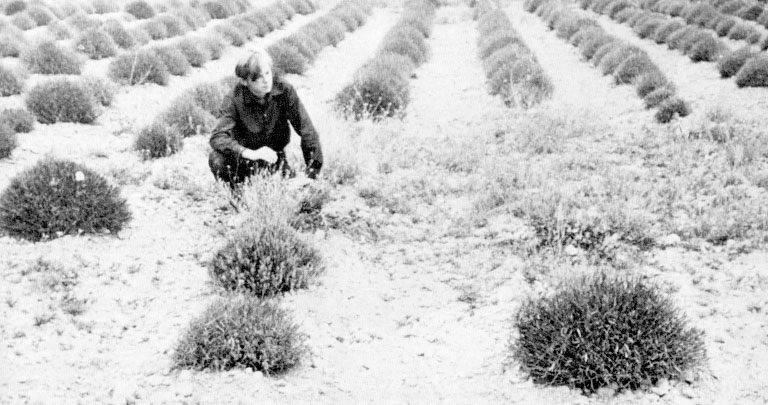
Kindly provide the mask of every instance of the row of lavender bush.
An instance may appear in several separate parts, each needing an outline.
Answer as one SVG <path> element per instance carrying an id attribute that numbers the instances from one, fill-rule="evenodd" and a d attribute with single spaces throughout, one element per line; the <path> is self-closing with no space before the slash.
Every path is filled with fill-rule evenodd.
<path id="1" fill-rule="evenodd" d="M 663 123 L 671 121 L 675 116 L 686 116 L 691 112 L 687 104 L 677 96 L 675 87 L 644 51 L 612 36 L 599 26 L 594 20 L 583 15 L 576 10 L 553 0 L 527 0 L 524 5 L 526 11 L 534 13 L 545 20 L 550 28 L 556 31 L 557 36 L 577 47 L 584 58 L 600 69 L 604 75 L 612 74 L 615 84 L 631 84 L 635 85 L 638 96 L 642 98 L 647 108 L 658 108 L 655 116 L 658 121 Z"/>
<path id="2" fill-rule="evenodd" d="M 653 39 L 658 44 L 666 44 L 668 48 L 680 50 L 695 62 L 705 61 L 718 62 L 717 66 L 723 78 L 735 76 L 737 87 L 768 87 L 768 56 L 752 50 L 749 46 L 733 51 L 725 44 L 715 38 L 711 32 L 703 27 L 711 26 L 712 22 L 718 20 L 719 16 L 702 10 L 708 9 L 699 5 L 683 10 L 682 18 L 670 18 L 665 14 L 642 9 L 627 0 L 579 0 L 582 7 L 608 16 L 616 21 L 630 25 L 641 38 Z M 762 43 L 768 43 L 767 39 Z M 650 7 L 650 3 L 645 3 Z"/>
<path id="3" fill-rule="evenodd" d="M 430 35 L 435 13 L 435 5 L 428 0 L 405 0 L 402 15 L 392 28 L 386 33 L 378 48 L 376 55 L 355 72 L 352 82 L 345 86 L 336 96 L 334 102 L 336 109 L 347 118 L 361 119 L 366 118 L 379 119 L 385 117 L 402 116 L 409 101 L 409 81 L 415 69 L 429 58 L 429 47 L 426 40 Z"/>
<path id="4" fill-rule="evenodd" d="M 478 53 L 483 65 L 488 81 L 490 94 L 499 95 L 507 106 L 517 106 L 528 108 L 551 96 L 553 91 L 553 86 L 549 77 L 544 73 L 535 56 L 528 48 L 513 26 L 507 15 L 489 0 L 483 0 L 476 3 L 476 11 L 475 15 L 478 21 Z"/>

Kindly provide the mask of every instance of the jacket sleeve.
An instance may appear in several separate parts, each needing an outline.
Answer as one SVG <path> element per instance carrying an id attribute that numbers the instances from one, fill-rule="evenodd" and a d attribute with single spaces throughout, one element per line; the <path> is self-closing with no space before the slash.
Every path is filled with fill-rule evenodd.
<path id="1" fill-rule="evenodd" d="M 288 119 L 294 129 L 301 138 L 301 147 L 306 166 L 308 175 L 313 178 L 321 170 L 323 163 L 323 157 L 318 135 L 310 119 L 306 110 L 293 87 L 287 87 L 288 101 Z"/>
<path id="2" fill-rule="evenodd" d="M 246 148 L 238 143 L 234 137 L 234 129 L 239 118 L 238 112 L 234 101 L 234 97 L 230 94 L 224 101 L 221 108 L 221 115 L 216 126 L 213 130 L 210 140 L 210 144 L 213 149 L 226 155 L 235 156 L 239 156 Z"/>

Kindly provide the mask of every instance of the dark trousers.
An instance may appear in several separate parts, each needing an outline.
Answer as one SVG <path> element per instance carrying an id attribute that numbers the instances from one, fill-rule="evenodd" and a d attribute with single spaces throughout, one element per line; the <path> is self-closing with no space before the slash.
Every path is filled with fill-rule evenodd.
<path id="1" fill-rule="evenodd" d="M 255 161 L 232 156 L 213 150 L 209 155 L 209 166 L 215 178 L 228 183 L 230 187 L 235 188 L 247 180 L 253 175 L 258 173 L 269 174 L 279 173 L 284 176 L 289 177 L 294 177 L 295 173 L 288 165 L 284 151 L 277 151 L 277 161 L 272 164 L 259 160 Z"/>

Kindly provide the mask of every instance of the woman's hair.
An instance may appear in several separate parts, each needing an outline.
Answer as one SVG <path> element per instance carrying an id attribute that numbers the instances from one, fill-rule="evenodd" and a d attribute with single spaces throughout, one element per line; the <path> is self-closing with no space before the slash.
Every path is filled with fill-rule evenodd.
<path id="1" fill-rule="evenodd" d="M 260 48 L 254 50 L 249 54 L 240 59 L 237 64 L 235 70 L 236 77 L 246 80 L 250 78 L 256 78 L 260 76 L 262 71 L 262 67 L 272 67 L 272 57 L 264 50 Z"/>

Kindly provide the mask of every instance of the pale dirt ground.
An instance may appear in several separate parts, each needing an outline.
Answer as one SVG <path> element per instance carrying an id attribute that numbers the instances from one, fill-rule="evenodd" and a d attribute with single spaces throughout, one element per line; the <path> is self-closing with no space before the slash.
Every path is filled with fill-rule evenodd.
<path id="1" fill-rule="evenodd" d="M 117 237 L 68 237 L 37 244 L 0 238 L 0 282 L 1 345 L 0 402 L 5 403 L 174 403 L 491 403 L 552 404 L 590 403 L 675 404 L 766 403 L 768 390 L 764 377 L 768 360 L 768 324 L 760 309 L 767 305 L 764 251 L 735 256 L 722 249 L 686 251 L 679 248 L 656 251 L 641 272 L 664 283 L 696 326 L 705 329 L 710 371 L 691 387 L 684 384 L 654 393 L 623 394 L 615 398 L 585 397 L 570 389 L 535 386 L 512 367 L 505 366 L 511 315 L 525 297 L 547 288 L 523 280 L 524 260 L 496 240 L 501 233 L 485 228 L 465 234 L 451 233 L 451 221 L 470 208 L 468 197 L 443 198 L 415 207 L 415 214 L 389 216 L 368 207 L 350 189 L 341 187 L 333 198 L 337 211 L 373 222 L 383 236 L 378 242 L 332 230 L 310 235 L 325 257 L 327 270 L 310 289 L 289 294 L 282 299 L 309 338 L 311 353 L 300 367 L 279 378 L 241 370 L 219 373 L 170 371 L 170 355 L 183 329 L 215 296 L 205 267 L 231 221 L 232 211 L 220 211 L 225 197 L 215 188 L 205 162 L 207 147 L 205 137 L 188 138 L 181 154 L 155 162 L 143 162 L 128 150 L 133 134 L 173 97 L 194 83 L 227 75 L 243 50 L 230 48 L 223 57 L 166 86 L 122 88 L 114 104 L 94 125 L 39 125 L 33 133 L 20 135 L 21 146 L 10 160 L 0 161 L 0 189 L 13 175 L 46 153 L 78 160 L 127 183 L 122 188 L 135 218 Z M 477 33 L 468 8 L 461 6 L 440 9 L 430 42 L 433 57 L 418 69 L 411 85 L 412 100 L 405 121 L 381 124 L 395 136 L 397 149 L 421 148 L 433 142 L 479 143 L 490 158 L 493 134 L 512 112 L 486 93 L 475 46 Z M 571 111 L 602 117 L 609 125 L 605 137 L 620 137 L 638 128 L 656 126 L 630 87 L 615 87 L 531 15 L 514 2 L 505 10 L 555 83 L 554 99 L 537 108 Z M 375 52 L 375 45 L 397 17 L 397 8 L 377 9 L 367 24 L 334 48 L 325 49 L 304 77 L 290 76 L 319 129 L 328 158 L 341 157 L 350 131 L 363 136 L 383 131 L 368 123 L 346 124 L 331 113 L 329 101 L 357 68 Z M 724 83 L 702 73 L 682 55 L 661 52 L 645 43 L 651 55 L 677 84 L 682 96 L 696 103 L 695 110 L 727 96 Z M 85 313 L 73 317 L 59 310 L 59 295 L 41 288 L 40 274 L 23 274 L 39 256 L 78 274 L 74 296 L 86 300 Z M 440 187 L 462 189 L 472 179 L 437 171 L 428 162 L 415 161 L 406 176 L 437 176 Z M 195 187 L 192 199 L 182 191 L 155 187 L 172 174 L 187 178 Z M 514 219 L 494 218 L 495 227 L 514 233 L 522 228 Z M 34 316 L 53 313 L 57 317 L 40 327 L 33 326 Z M 298 21 L 263 41 L 268 42 L 302 24 Z M 692 78 L 689 86 L 682 82 L 687 67 Z M 291 154 L 298 155 L 297 142 L 291 143 Z"/>

